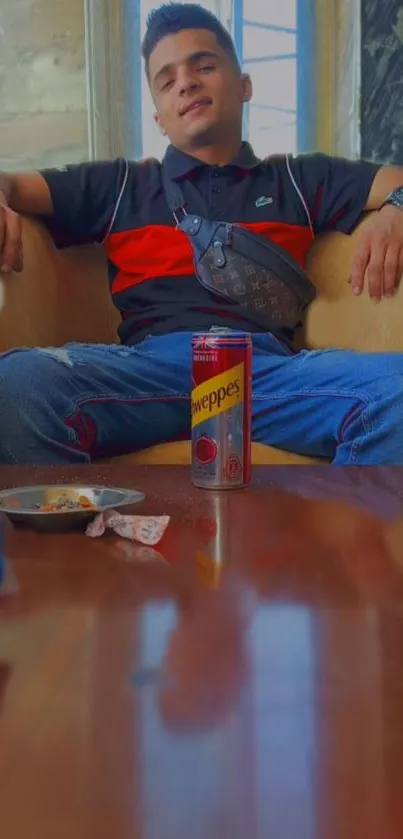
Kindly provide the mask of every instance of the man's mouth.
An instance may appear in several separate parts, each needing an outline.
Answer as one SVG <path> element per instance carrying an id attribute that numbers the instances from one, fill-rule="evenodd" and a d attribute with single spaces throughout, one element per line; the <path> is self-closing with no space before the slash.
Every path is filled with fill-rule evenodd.
<path id="1" fill-rule="evenodd" d="M 202 109 L 203 108 L 212 104 L 212 100 L 208 98 L 203 98 L 194 101 L 185 107 L 181 110 L 180 115 L 183 116 L 190 112 L 194 112 Z"/>

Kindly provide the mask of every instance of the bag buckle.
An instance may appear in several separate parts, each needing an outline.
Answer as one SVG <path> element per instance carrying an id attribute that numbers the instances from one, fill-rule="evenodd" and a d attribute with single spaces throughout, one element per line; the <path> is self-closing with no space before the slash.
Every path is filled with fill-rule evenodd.
<path id="1" fill-rule="evenodd" d="M 180 228 L 180 224 L 183 219 L 183 217 L 187 216 L 188 214 L 184 206 L 182 206 L 177 208 L 177 210 L 173 211 L 173 216 L 176 223 L 176 229 Z M 182 215 L 180 219 L 179 220 L 178 213 L 182 213 Z"/>

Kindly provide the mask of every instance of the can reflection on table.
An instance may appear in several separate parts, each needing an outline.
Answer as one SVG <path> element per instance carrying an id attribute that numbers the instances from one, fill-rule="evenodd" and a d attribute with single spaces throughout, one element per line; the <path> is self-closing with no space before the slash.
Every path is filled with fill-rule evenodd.
<path id="1" fill-rule="evenodd" d="M 200 512 L 196 514 L 196 564 L 198 579 L 205 586 L 211 588 L 219 588 L 223 572 L 228 568 L 231 558 L 231 533 L 229 509 L 230 505 L 230 498 L 226 492 L 209 492 Z"/>

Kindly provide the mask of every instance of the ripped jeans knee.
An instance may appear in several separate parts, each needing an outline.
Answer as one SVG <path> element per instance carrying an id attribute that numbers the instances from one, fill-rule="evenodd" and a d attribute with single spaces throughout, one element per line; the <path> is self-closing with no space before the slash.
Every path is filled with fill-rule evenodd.
<path id="1" fill-rule="evenodd" d="M 63 401 L 67 402 L 67 394 L 68 386 L 67 377 L 74 365 L 67 348 L 38 349 L 14 349 L 0 356 L 0 464 L 19 464 L 47 462 L 58 462 L 57 445 L 64 447 L 69 445 L 69 432 L 61 418 Z M 41 448 L 45 450 L 50 446 L 55 448 L 55 454 L 48 460 L 42 460 L 38 454 Z"/>
<path id="2" fill-rule="evenodd" d="M 177 333 L 150 338 L 131 346 L 72 343 L 60 348 L 17 349 L 0 356 L 0 462 L 28 464 L 88 463 L 92 457 L 109 457 L 146 448 L 156 444 L 186 437 L 190 430 L 191 348 L 191 333 Z"/>
<path id="3" fill-rule="evenodd" d="M 58 348 L 37 348 L 34 352 L 52 359 L 70 368 L 74 367 L 74 361 L 73 361 L 71 352 L 68 347 L 62 347 Z"/>

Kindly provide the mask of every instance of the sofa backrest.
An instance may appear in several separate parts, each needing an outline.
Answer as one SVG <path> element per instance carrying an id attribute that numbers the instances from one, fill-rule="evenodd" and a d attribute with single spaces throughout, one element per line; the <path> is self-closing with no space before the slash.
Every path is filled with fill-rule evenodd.
<path id="1" fill-rule="evenodd" d="M 56 251 L 46 231 L 35 221 L 23 219 L 24 271 L 6 279 L 6 304 L 0 315 L 0 351 L 15 346 L 60 345 L 69 341 L 103 342 L 108 343 L 115 341 L 119 317 L 111 302 L 108 287 L 105 256 L 99 247 L 92 246 Z M 352 236 L 334 233 L 319 238 L 311 250 L 308 260 L 308 272 L 318 291 L 317 299 L 310 308 L 303 336 L 299 336 L 299 343 L 313 348 L 336 346 L 372 351 L 403 350 L 403 290 L 399 291 L 396 296 L 377 305 L 371 302 L 366 293 L 358 298 L 354 297 L 347 281 L 354 249 L 360 232 L 358 227 Z"/>

